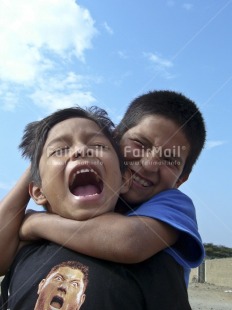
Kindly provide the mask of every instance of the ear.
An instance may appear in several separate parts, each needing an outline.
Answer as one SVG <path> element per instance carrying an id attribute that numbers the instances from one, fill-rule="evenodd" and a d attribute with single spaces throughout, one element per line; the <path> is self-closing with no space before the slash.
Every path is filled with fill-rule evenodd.
<path id="1" fill-rule="evenodd" d="M 85 294 L 82 294 L 81 299 L 81 305 L 80 306 L 84 303 L 86 296 Z M 79 308 L 78 307 L 78 309 L 79 309 Z"/>
<path id="2" fill-rule="evenodd" d="M 185 175 L 185 176 L 179 178 L 176 183 L 175 186 L 175 188 L 177 188 L 182 184 L 188 180 L 189 175 Z"/>
<path id="3" fill-rule="evenodd" d="M 42 289 L 45 282 L 45 279 L 44 279 L 40 281 L 38 288 L 37 294 L 39 295 Z"/>
<path id="4" fill-rule="evenodd" d="M 47 204 L 47 200 L 45 196 L 42 191 L 42 188 L 38 186 L 33 182 L 32 181 L 29 185 L 29 192 L 31 197 L 32 197 L 36 204 L 41 205 L 45 205 Z"/>
<path id="5" fill-rule="evenodd" d="M 127 193 L 131 185 L 132 179 L 132 174 L 130 170 L 129 169 L 125 169 L 127 170 L 123 173 L 122 178 L 122 185 L 120 190 L 120 194 L 124 194 Z"/>

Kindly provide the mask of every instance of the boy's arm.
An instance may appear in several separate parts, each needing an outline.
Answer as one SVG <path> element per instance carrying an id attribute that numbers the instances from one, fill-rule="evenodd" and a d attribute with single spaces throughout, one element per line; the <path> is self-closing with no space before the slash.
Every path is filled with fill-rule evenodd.
<path id="1" fill-rule="evenodd" d="M 46 239 L 62 245 L 75 251 L 91 256 L 116 262 L 125 263 L 138 263 L 148 258 L 167 247 L 175 243 L 178 237 L 178 232 L 168 225 L 150 218 L 133 216 L 129 217 L 116 213 L 111 212 L 85 221 L 77 221 L 63 218 L 55 214 L 39 213 L 29 214 L 26 219 L 21 228 L 20 236 L 24 239 L 34 240 L 40 238 Z"/>
<path id="2" fill-rule="evenodd" d="M 18 248 L 20 242 L 19 235 L 19 230 L 25 215 L 25 210 L 30 198 L 28 190 L 29 179 L 30 173 L 30 169 L 28 168 L 19 180 L 14 187 L 3 199 L 0 203 L 0 254 L 0 275 L 4 275 L 13 260 Z"/>

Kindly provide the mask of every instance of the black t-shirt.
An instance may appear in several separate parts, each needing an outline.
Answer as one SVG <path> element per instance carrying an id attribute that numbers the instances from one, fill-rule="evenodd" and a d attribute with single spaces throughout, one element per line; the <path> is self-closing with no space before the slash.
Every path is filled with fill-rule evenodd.
<path id="1" fill-rule="evenodd" d="M 43 282 L 43 288 L 45 288 L 45 280 L 53 267 L 61 263 L 69 261 L 77 261 L 83 265 L 88 267 L 88 283 L 85 292 L 86 296 L 84 301 L 80 307 L 81 310 L 149 310 L 186 310 L 191 309 L 188 299 L 182 268 L 167 254 L 162 252 L 141 263 L 129 265 L 119 264 L 97 259 L 77 253 L 53 243 L 45 241 L 41 243 L 33 244 L 23 247 L 19 252 L 2 284 L 2 291 L 3 305 L 1 309 L 20 310 L 30 310 L 34 309 L 37 299 L 40 295 L 38 292 L 39 284 Z M 67 301 L 70 296 L 71 292 L 77 285 L 73 277 L 69 283 L 70 287 L 62 282 L 65 276 L 60 275 L 55 277 L 55 281 L 61 282 L 48 293 L 52 307 L 41 307 L 38 309 L 65 309 L 70 310 L 75 308 L 71 306 L 67 306 Z M 6 299 L 9 291 L 8 304 Z"/>

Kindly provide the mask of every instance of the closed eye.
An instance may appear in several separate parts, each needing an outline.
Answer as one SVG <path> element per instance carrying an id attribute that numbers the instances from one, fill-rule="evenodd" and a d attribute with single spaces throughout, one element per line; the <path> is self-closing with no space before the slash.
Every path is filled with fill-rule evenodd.
<path id="1" fill-rule="evenodd" d="M 108 145 L 100 144 L 93 144 L 95 145 L 90 145 L 89 148 L 96 149 L 109 149 L 109 146 Z"/>
<path id="2" fill-rule="evenodd" d="M 143 148 L 144 146 L 144 145 L 141 141 L 137 140 L 131 140 L 131 141 L 135 146 Z"/>
<path id="3" fill-rule="evenodd" d="M 61 147 L 54 149 L 56 150 L 51 151 L 50 156 L 64 156 L 69 153 L 70 148 L 68 147 L 70 146 L 63 146 L 65 147 Z"/>

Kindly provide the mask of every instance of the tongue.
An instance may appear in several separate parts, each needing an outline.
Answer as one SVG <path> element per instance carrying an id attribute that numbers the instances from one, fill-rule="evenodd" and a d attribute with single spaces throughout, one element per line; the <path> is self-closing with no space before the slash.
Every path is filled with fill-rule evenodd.
<path id="1" fill-rule="evenodd" d="M 56 301 L 52 302 L 50 305 L 54 308 L 57 309 L 61 309 L 61 304 L 58 302 L 54 302 Z"/>
<path id="2" fill-rule="evenodd" d="M 84 186 L 79 186 L 72 191 L 72 193 L 76 196 L 88 196 L 96 194 L 100 193 L 99 192 L 99 190 L 97 186 L 93 185 L 88 185 Z"/>

